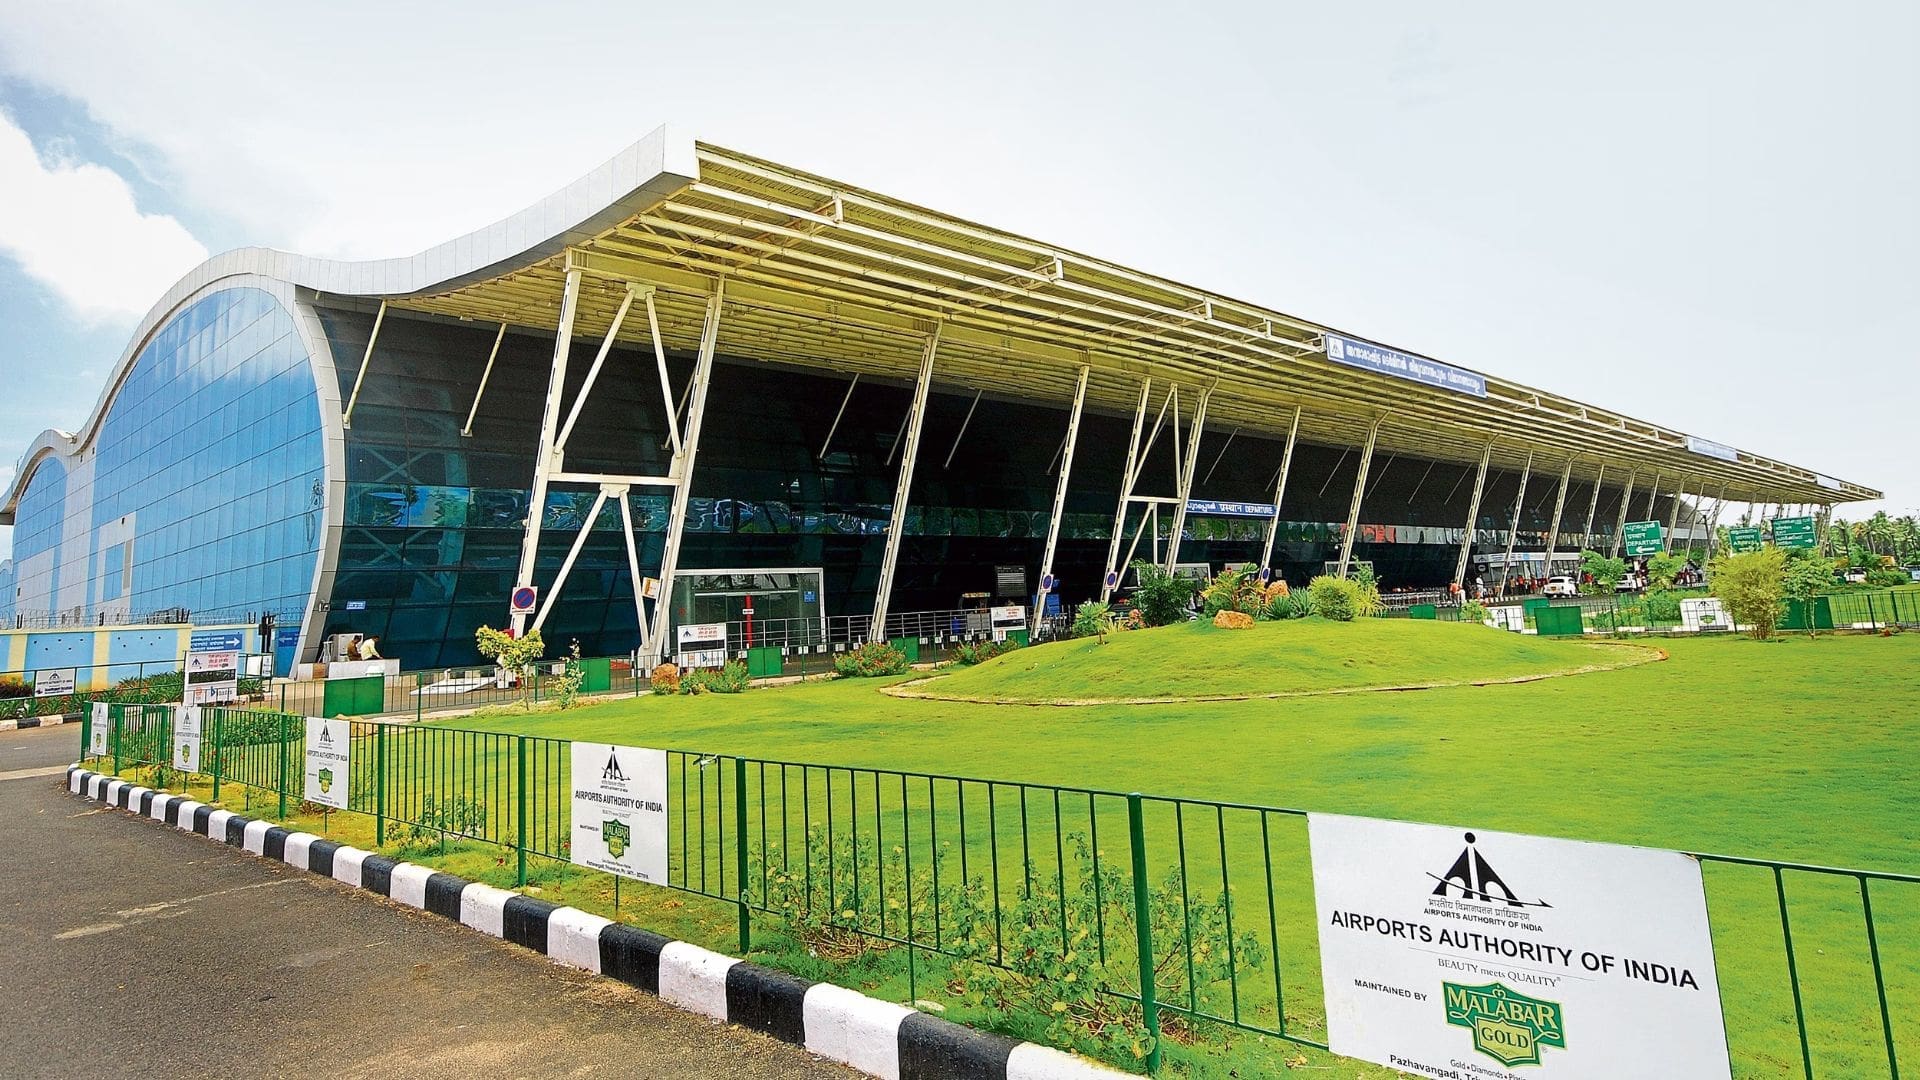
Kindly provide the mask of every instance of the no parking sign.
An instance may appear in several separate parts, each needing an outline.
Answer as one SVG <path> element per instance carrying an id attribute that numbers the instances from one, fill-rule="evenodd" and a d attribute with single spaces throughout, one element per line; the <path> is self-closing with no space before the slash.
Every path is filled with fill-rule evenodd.
<path id="1" fill-rule="evenodd" d="M 511 613 L 516 615 L 531 613 L 535 610 L 538 596 L 536 587 L 529 585 L 523 585 L 515 588 L 511 594 Z"/>

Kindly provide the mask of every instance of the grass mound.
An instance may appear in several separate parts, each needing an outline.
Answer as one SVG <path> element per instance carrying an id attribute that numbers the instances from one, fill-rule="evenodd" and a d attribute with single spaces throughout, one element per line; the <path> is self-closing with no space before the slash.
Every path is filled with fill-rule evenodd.
<path id="1" fill-rule="evenodd" d="M 902 693 L 943 699 L 1038 704 L 1157 702 L 1468 684 L 1547 676 L 1623 665 L 1646 659 L 1644 650 L 1525 636 L 1478 626 L 1425 621 L 1365 619 L 1347 623 L 1313 619 L 1259 623 L 1249 629 L 1225 630 L 1203 622 L 1111 634 L 1104 645 L 1088 638 L 1022 649 L 977 666 L 903 689 Z"/>

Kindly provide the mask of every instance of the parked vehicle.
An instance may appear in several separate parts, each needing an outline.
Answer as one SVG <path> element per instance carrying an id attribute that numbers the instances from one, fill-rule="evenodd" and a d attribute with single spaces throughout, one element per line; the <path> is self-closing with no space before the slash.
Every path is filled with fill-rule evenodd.
<path id="1" fill-rule="evenodd" d="M 1616 585 L 1616 592 L 1639 592 L 1645 590 L 1646 582 L 1642 575 L 1635 573 L 1630 573 L 1620 579 Z"/>
<path id="2" fill-rule="evenodd" d="M 1578 595 L 1578 588 L 1576 580 L 1569 576 L 1554 576 L 1547 580 L 1543 590 L 1544 595 L 1571 597 Z"/>

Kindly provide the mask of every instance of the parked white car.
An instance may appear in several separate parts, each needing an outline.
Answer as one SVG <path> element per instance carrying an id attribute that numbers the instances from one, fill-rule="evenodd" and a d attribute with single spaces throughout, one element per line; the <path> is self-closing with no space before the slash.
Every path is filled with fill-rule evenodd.
<path id="1" fill-rule="evenodd" d="M 1572 597 L 1578 595 L 1578 588 L 1576 580 L 1569 576 L 1556 576 L 1549 578 L 1542 592 L 1547 596 L 1557 596 Z"/>
<path id="2" fill-rule="evenodd" d="M 1620 579 L 1616 585 L 1616 592 L 1639 592 L 1645 588 L 1644 578 L 1638 574 L 1631 573 Z"/>

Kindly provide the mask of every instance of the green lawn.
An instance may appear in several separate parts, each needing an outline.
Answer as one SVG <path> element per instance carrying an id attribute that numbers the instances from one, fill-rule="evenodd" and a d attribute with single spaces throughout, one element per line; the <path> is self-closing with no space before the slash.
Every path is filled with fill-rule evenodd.
<path id="1" fill-rule="evenodd" d="M 1053 854 L 1061 837 L 1096 832 L 1109 860 L 1125 855 L 1125 803 L 1114 792 L 1379 816 L 1920 874 L 1920 635 L 1751 641 L 1729 638 L 1664 640 L 1668 661 L 1518 684 L 1175 704 L 1044 709 L 890 697 L 877 680 L 812 683 L 733 696 L 621 699 L 562 713 L 464 718 L 445 726 L 677 748 L 672 804 L 707 808 L 674 843 L 676 873 L 698 890 L 695 873 L 719 875 L 727 849 L 698 829 L 731 829 L 726 754 L 746 757 L 753 850 L 798 859 L 796 838 L 833 808 L 840 828 L 865 820 L 895 889 L 907 879 L 899 862 L 954 845 L 971 852 L 976 890 L 1009 903 L 1024 890 L 1023 870 L 1073 881 L 1076 865 Z M 1149 802 L 1148 857 L 1156 879 L 1184 862 L 1196 903 L 1231 885 L 1235 909 L 1274 953 L 1232 985 L 1198 988 L 1201 1005 L 1225 1015 L 1232 1000 L 1254 1028 L 1285 1022 L 1288 1032 L 1321 1038 L 1317 945 L 1301 818 L 1195 805 Z M 1789 873 L 1785 884 L 1817 1076 L 1887 1076 L 1856 881 Z M 1706 872 L 1730 1040 L 1739 1077 L 1797 1077 L 1802 1071 L 1773 880 L 1768 870 L 1709 863 Z M 834 968 L 757 916 L 755 958 L 892 997 L 939 1001 L 959 1020 L 981 1018 L 947 991 L 942 963 L 923 954 L 911 986 L 900 949 Z M 1874 885 L 1873 908 L 1901 1056 L 1920 1059 L 1920 885 Z M 1397 656 L 1471 647 L 1479 673 L 1583 649 L 1473 627 L 1396 621 L 1364 624 L 1364 633 L 1404 643 Z M 1169 1047 L 1176 1076 L 1271 1075 L 1300 1051 L 1270 1038 L 1206 1027 L 1198 1044 Z M 629 919 L 718 948 L 732 949 L 732 907 L 683 893 L 629 886 L 623 897 Z M 609 911 L 611 878 L 536 859 L 532 882 L 547 898 Z M 991 684 L 995 671 L 1033 679 L 1023 666 L 1057 654 L 1083 663 L 1140 632 L 1097 646 L 1074 643 L 1023 650 L 996 665 L 937 679 Z M 497 884 L 512 884 L 511 853 L 459 842 L 443 857 L 449 870 Z M 512 763 L 511 741 L 463 738 L 463 771 L 495 786 Z M 441 784 L 399 748 L 454 735 L 432 728 L 393 737 L 391 791 Z M 1207 626 L 1166 633 L 1179 647 L 1258 640 L 1265 631 L 1216 632 Z M 1215 664 L 1216 680 L 1285 680 L 1287 666 L 1252 658 L 1260 667 Z M 1307 1051 L 1301 1063 L 1342 1076 L 1387 1076 L 1387 1072 Z M 1288 638 L 1289 664 L 1327 667 L 1329 653 Z M 335 814 L 330 827 L 364 844 L 367 818 Z M 555 835 L 556 814 L 534 811 L 535 837 Z M 1122 663 L 1087 682 L 1145 677 Z M 1308 622 L 1284 626 L 1283 633 L 1351 630 Z M 1003 781 L 991 788 L 951 777 Z M 832 771 L 776 763 L 832 764 Z"/>
<path id="2" fill-rule="evenodd" d="M 1258 623 L 1248 629 L 1224 630 L 1202 621 L 1110 635 L 1104 643 L 1088 638 L 1017 651 L 945 676 L 924 689 L 933 696 L 1022 703 L 1101 702 L 1295 694 L 1370 687 L 1419 687 L 1495 681 L 1627 664 L 1645 659 L 1644 649 L 1519 635 L 1483 627 L 1433 621 L 1372 619 L 1344 622 L 1309 619 Z"/>

